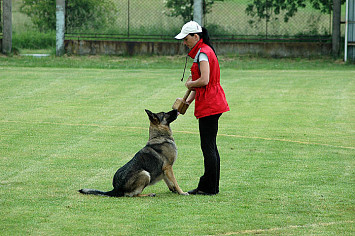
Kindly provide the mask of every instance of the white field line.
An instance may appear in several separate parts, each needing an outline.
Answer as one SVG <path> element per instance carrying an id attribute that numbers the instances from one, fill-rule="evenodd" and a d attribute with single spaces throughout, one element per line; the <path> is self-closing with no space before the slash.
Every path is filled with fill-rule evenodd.
<path id="1" fill-rule="evenodd" d="M 267 229 L 261 229 L 247 230 L 235 232 L 229 232 L 225 234 L 221 234 L 224 235 L 230 235 L 249 234 L 257 234 L 268 233 L 283 230 L 305 228 L 325 227 L 327 226 L 343 224 L 351 224 L 355 223 L 354 219 L 349 221 L 330 222 L 326 223 L 317 223 L 302 225 L 291 225 L 283 227 L 279 227 Z"/>
<path id="2" fill-rule="evenodd" d="M 345 149 L 350 149 L 355 150 L 355 147 L 342 146 L 320 143 L 302 141 L 283 139 L 271 138 L 261 137 L 251 136 L 247 136 L 228 134 L 218 134 L 218 136 L 232 137 L 236 138 L 247 139 L 255 139 L 271 141 L 294 143 L 309 145 L 315 145 L 331 147 Z M 68 123 L 51 122 L 35 121 L 31 122 L 21 121 L 14 121 L 2 120 L 1 123 L 16 123 L 33 124 L 54 125 L 75 126 L 99 127 L 104 128 L 118 128 L 142 130 L 148 130 L 148 128 L 136 127 L 126 127 L 114 126 L 106 125 L 90 124 Z M 195 135 L 199 135 L 199 133 L 197 132 L 185 131 L 176 131 L 176 130 L 173 132 L 178 133 L 191 134 Z"/>

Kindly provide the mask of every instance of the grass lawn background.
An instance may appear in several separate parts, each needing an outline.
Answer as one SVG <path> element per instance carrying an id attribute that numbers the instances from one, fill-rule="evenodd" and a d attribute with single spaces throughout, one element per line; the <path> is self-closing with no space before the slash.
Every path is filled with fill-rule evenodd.
<path id="1" fill-rule="evenodd" d="M 111 198 L 80 195 L 76 190 L 83 188 L 112 189 L 112 177 L 116 170 L 130 159 L 147 142 L 149 121 L 143 109 L 149 109 L 154 112 L 168 111 L 177 97 L 182 97 L 186 89 L 180 81 L 184 58 L 156 57 L 70 57 L 58 58 L 0 57 L 0 221 L 0 232 L 4 235 L 53 235 L 74 234 L 143 235 L 190 234 L 194 235 L 253 234 L 285 234 L 350 235 L 355 233 L 354 185 L 355 151 L 355 101 L 354 66 L 325 59 L 271 59 L 247 57 L 236 58 L 220 56 L 222 81 L 231 110 L 221 117 L 218 142 L 221 158 L 221 193 L 216 196 L 181 196 L 171 193 L 163 182 L 147 188 L 144 193 L 156 192 L 156 198 Z M 174 168 L 178 182 L 184 191 L 195 188 L 203 169 L 203 160 L 199 145 L 198 122 L 193 116 L 193 105 L 185 115 L 180 117 L 171 125 L 179 153 Z"/>

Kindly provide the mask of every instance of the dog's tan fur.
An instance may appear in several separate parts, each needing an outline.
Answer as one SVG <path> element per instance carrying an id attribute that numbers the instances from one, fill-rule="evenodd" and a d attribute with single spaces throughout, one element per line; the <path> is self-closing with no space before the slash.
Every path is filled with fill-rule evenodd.
<path id="1" fill-rule="evenodd" d="M 173 110 L 167 113 L 162 112 L 158 113 L 153 113 L 146 109 L 150 122 L 149 133 L 149 139 L 145 147 L 144 147 L 127 163 L 116 172 L 113 179 L 113 190 L 106 192 L 90 189 L 82 189 L 78 191 L 84 194 L 89 194 L 111 196 L 119 197 L 122 196 L 155 196 L 155 194 L 141 194 L 145 187 L 153 184 L 163 179 L 172 192 L 176 192 L 182 195 L 189 195 L 181 190 L 174 175 L 172 167 L 177 157 L 177 149 L 172 134 L 170 123 L 174 121 L 177 117 L 177 111 Z"/>

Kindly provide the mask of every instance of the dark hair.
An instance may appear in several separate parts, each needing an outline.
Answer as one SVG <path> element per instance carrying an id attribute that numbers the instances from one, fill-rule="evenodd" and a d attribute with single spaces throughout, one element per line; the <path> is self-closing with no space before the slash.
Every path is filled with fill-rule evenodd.
<path id="1" fill-rule="evenodd" d="M 202 32 L 198 33 L 192 33 L 189 35 L 194 36 L 194 34 L 195 34 L 199 35 L 201 39 L 202 39 L 204 43 L 210 47 L 211 47 L 215 54 L 217 56 L 214 48 L 211 43 L 211 41 L 209 35 L 209 34 L 206 28 L 202 27 Z"/>

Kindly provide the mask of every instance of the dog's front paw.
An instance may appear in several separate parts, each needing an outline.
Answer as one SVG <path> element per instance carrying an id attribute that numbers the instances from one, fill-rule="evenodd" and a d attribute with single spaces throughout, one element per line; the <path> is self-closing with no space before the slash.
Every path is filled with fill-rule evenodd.
<path id="1" fill-rule="evenodd" d="M 183 192 L 179 194 L 181 195 L 185 195 L 186 196 L 190 194 L 187 192 Z"/>

